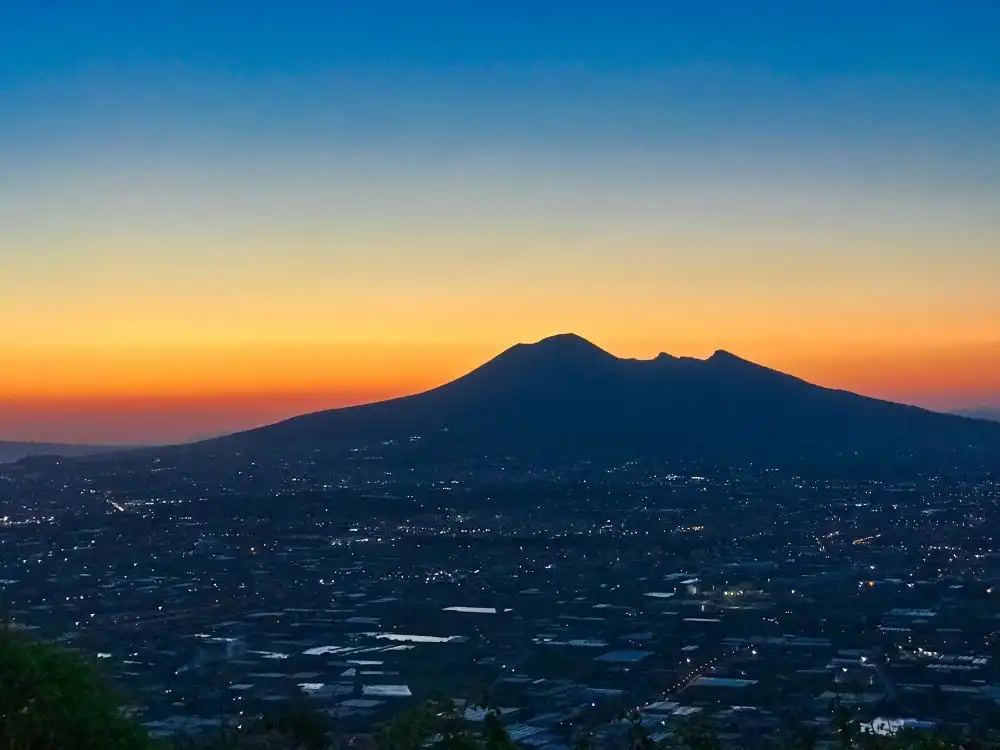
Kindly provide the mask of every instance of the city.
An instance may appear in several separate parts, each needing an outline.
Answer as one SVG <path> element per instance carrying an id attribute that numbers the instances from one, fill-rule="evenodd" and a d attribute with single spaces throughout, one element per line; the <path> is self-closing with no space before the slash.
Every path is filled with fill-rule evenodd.
<path id="1" fill-rule="evenodd" d="M 127 690 L 130 710 L 157 736 L 193 733 L 251 716 L 298 693 L 348 731 L 366 732 L 405 708 L 437 694 L 468 704 L 467 719 L 481 719 L 480 700 L 499 707 L 513 739 L 529 747 L 563 748 L 583 727 L 610 742 L 622 734 L 621 711 L 637 711 L 656 739 L 693 714 L 709 718 L 724 737 L 745 744 L 797 721 L 824 725 L 833 701 L 852 707 L 867 722 L 908 720 L 918 726 L 993 726 L 1000 718 L 1000 677 L 995 657 L 1000 625 L 1000 545 L 995 536 L 1000 477 L 986 468 L 918 476 L 900 482 L 805 478 L 782 470 L 661 467 L 630 463 L 602 469 L 585 464 L 562 472 L 511 471 L 505 478 L 456 466 L 452 479 L 396 481 L 363 463 L 334 481 L 297 476 L 295 465 L 259 468 L 288 478 L 261 494 L 246 493 L 221 474 L 211 483 L 162 466 L 163 494 L 113 460 L 83 471 L 74 463 L 45 458 L 43 467 L 21 463 L 0 470 L 6 516 L 0 529 L 3 611 L 18 625 L 90 655 Z M 38 501 L 18 509 L 14 497 Z"/>

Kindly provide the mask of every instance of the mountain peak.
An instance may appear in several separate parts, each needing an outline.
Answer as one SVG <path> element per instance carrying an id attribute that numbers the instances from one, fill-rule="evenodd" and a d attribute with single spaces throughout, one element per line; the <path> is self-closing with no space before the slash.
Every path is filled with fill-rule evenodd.
<path id="1" fill-rule="evenodd" d="M 528 347 L 550 350 L 591 352 L 608 356 L 612 356 L 607 352 L 583 337 L 574 333 L 561 333 L 546 337 L 532 344 L 522 345 Z"/>
<path id="2" fill-rule="evenodd" d="M 529 357 L 533 359 L 541 359 L 565 362 L 600 361 L 613 360 L 617 358 L 581 336 L 571 333 L 563 333 L 550 336 L 533 343 L 523 343 L 515 345 L 502 354 L 501 357 L 508 358 L 515 357 L 520 358 Z"/>
<path id="3" fill-rule="evenodd" d="M 459 380 L 468 384 L 469 380 L 479 381 L 484 377 L 501 377 L 509 383 L 511 378 L 524 383 L 544 372 L 544 380 L 556 374 L 561 378 L 570 377 L 589 372 L 604 372 L 619 362 L 618 358 L 576 334 L 566 333 L 547 337 L 533 343 L 518 343 Z"/>
<path id="4" fill-rule="evenodd" d="M 761 366 L 723 349 L 718 349 L 704 362 L 717 365 L 738 366 L 760 368 Z"/>

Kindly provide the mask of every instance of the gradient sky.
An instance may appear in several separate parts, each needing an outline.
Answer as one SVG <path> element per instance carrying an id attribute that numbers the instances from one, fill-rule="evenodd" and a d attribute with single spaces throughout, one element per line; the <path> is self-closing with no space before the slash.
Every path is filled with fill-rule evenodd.
<path id="1" fill-rule="evenodd" d="M 513 343 L 573 330 L 622 356 L 707 355 L 719 347 L 824 384 L 942 409 L 1000 403 L 1000 4 L 984 0 L 814 0 L 399 2 L 6 1 L 0 4 L 0 439 L 154 443 L 215 434 L 304 411 L 412 392 L 456 376 Z"/>

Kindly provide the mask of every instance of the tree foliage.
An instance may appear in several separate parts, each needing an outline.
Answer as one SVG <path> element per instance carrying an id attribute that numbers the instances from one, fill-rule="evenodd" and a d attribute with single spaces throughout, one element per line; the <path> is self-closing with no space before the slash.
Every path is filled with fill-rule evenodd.
<path id="1" fill-rule="evenodd" d="M 300 750 L 326 750 L 330 745 L 330 738 L 331 727 L 329 719 L 326 714 L 310 709 L 302 696 L 297 696 L 286 709 L 270 715 L 266 715 L 251 723 L 248 730 L 248 734 L 264 734 L 287 739 L 290 745 Z"/>
<path id="2" fill-rule="evenodd" d="M 435 750 L 514 750 L 516 746 L 509 736 L 496 709 L 488 707 L 481 727 L 473 729 L 464 717 L 464 710 L 459 710 L 455 702 L 443 699 L 434 699 L 390 721 L 380 733 L 378 742 L 380 750 L 419 750 L 426 747 Z"/>
<path id="3" fill-rule="evenodd" d="M 118 702 L 90 663 L 62 647 L 32 642 L 8 627 L 0 624 L 0 750 L 152 750 L 157 747 L 142 728 L 121 712 Z M 500 711 L 488 705 L 481 722 L 467 722 L 464 707 L 446 699 L 435 699 L 417 706 L 386 723 L 377 737 L 370 738 L 379 750 L 515 750 L 516 745 L 504 725 Z M 838 750 L 987 750 L 1000 748 L 997 737 L 984 734 L 903 731 L 889 738 L 862 732 L 858 718 L 843 706 L 834 703 L 828 727 L 800 724 L 762 740 L 773 750 L 814 750 L 823 735 Z M 312 709 L 301 695 L 277 713 L 251 721 L 240 730 L 186 745 L 195 748 L 255 748 L 261 750 L 314 750 L 357 747 L 356 738 L 333 735 L 327 715 Z M 664 741 L 654 742 L 639 713 L 620 716 L 621 737 L 607 746 L 632 750 L 728 750 L 710 721 L 699 717 L 676 727 Z M 593 732 L 578 727 L 573 743 L 574 750 L 597 750 L 605 745 Z"/>
<path id="4" fill-rule="evenodd" d="M 91 664 L 66 649 L 53 645 L 32 642 L 5 624 L 0 624 L 0 745 L 6 750 L 136 750 L 149 748 L 151 744 L 145 732 L 122 714 L 117 701 Z"/>

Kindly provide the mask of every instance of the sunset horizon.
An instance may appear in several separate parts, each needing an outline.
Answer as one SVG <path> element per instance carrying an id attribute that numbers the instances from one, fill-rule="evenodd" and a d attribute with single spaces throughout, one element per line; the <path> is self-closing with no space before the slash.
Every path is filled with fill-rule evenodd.
<path id="1" fill-rule="evenodd" d="M 942 410 L 1000 405 L 1000 212 L 998 208 L 1000 77 L 992 51 L 997 15 L 982 5 L 958 12 L 926 4 L 907 11 L 851 1 L 809 9 L 781 0 L 771 3 L 725 2 L 715 11 L 686 4 L 616 8 L 594 2 L 473 8 L 445 2 L 361 7 L 306 3 L 301 12 L 106 2 L 58 11 L 20 2 L 0 10 L 0 27 L 16 31 L 0 45 L 0 223 L 4 227 L 0 279 L 0 439 L 72 442 L 167 442 L 227 432 L 307 411 L 414 393 L 455 378 L 513 343 L 574 330 L 620 356 L 707 355 L 719 347 L 825 386 Z"/>
<path id="2" fill-rule="evenodd" d="M 13 428 L 0 441 L 106 445 L 161 445 L 194 441 L 266 425 L 311 412 L 361 405 L 421 393 L 457 379 L 518 343 L 532 343 L 569 330 L 514 340 L 505 345 L 436 343 L 375 346 L 358 344 L 326 348 L 264 347 L 254 354 L 241 349 L 217 350 L 194 363 L 204 369 L 187 381 L 179 377 L 142 383 L 140 370 L 94 380 L 109 390 L 72 393 L 24 390 L 12 398 L 0 399 L 0 408 Z M 705 359 L 718 349 L 824 387 L 851 391 L 866 396 L 946 412 L 994 407 L 992 370 L 1000 364 L 1000 344 L 966 349 L 954 346 L 929 350 L 856 351 L 853 358 L 843 351 L 803 354 L 800 349 L 756 348 L 715 342 L 706 345 L 671 348 L 648 343 L 615 344 L 578 334 L 619 358 L 654 359 L 658 354 Z M 229 367 L 258 374 L 258 379 L 235 389 L 226 378 Z M 939 378 L 927 379 L 925 366 L 933 362 Z M 979 379 L 969 376 L 970 369 L 980 373 Z M 282 376 L 293 382 L 281 387 Z M 353 367 L 354 379 L 343 373 Z"/>

